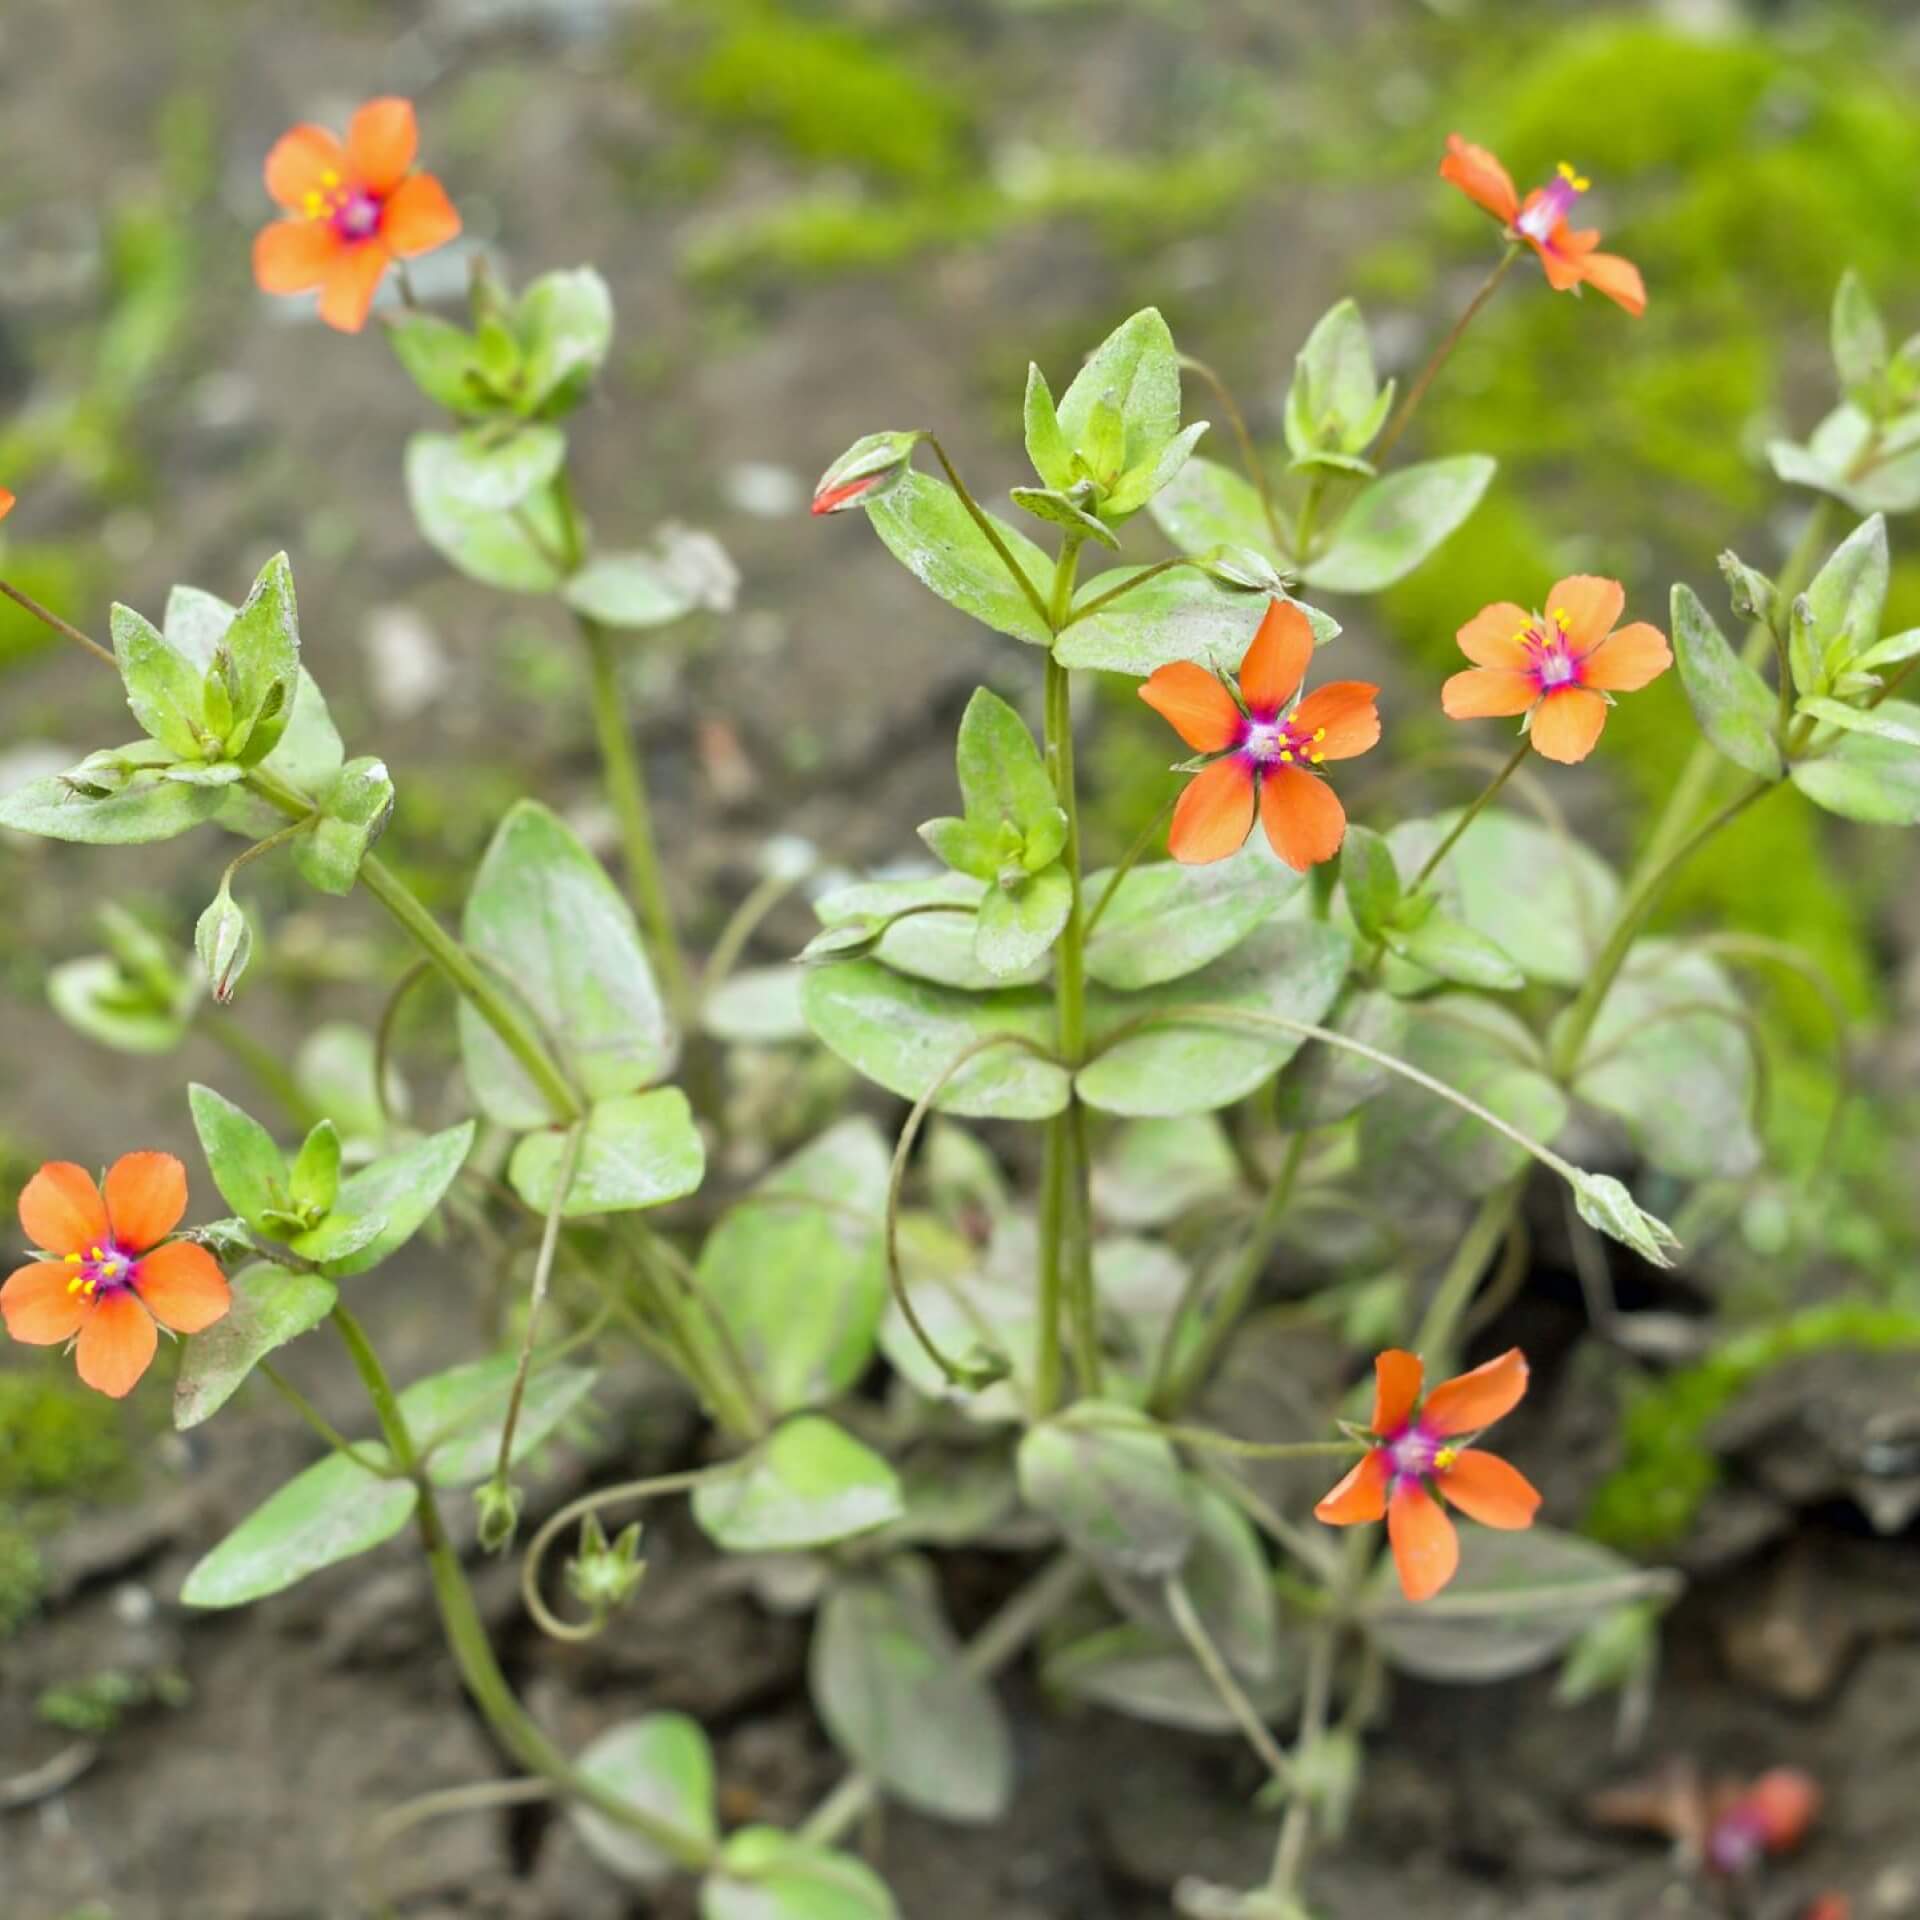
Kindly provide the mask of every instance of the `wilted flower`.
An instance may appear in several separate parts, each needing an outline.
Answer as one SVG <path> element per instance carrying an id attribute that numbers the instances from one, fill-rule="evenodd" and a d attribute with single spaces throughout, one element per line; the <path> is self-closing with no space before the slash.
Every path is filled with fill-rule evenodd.
<path id="1" fill-rule="evenodd" d="M 1289 708 L 1301 685 L 1314 648 L 1311 626 L 1297 604 L 1275 597 L 1239 667 L 1236 693 L 1221 676 L 1189 661 L 1159 667 L 1140 688 L 1140 696 L 1174 727 L 1188 745 L 1213 757 L 1199 769 L 1174 806 L 1168 848 L 1176 860 L 1191 864 L 1220 860 L 1239 850 L 1251 831 L 1256 809 L 1276 855 L 1300 872 L 1332 858 L 1341 846 L 1347 822 L 1343 806 L 1322 775 L 1323 762 L 1353 757 L 1373 747 L 1380 735 L 1376 685 L 1354 681 L 1328 683 Z"/>
<path id="2" fill-rule="evenodd" d="M 1507 170 L 1491 152 L 1452 134 L 1439 171 L 1442 176 L 1501 223 L 1511 238 L 1533 247 L 1551 287 L 1562 292 L 1587 284 L 1637 317 L 1645 311 L 1645 287 L 1639 269 L 1625 258 L 1596 251 L 1600 237 L 1596 230 L 1570 230 L 1568 216 L 1591 185 L 1572 165 L 1562 162 L 1551 181 L 1533 190 L 1522 203 Z"/>
<path id="3" fill-rule="evenodd" d="M 231 1305 L 228 1285 L 212 1255 L 196 1243 L 168 1240 L 186 1210 L 187 1186 L 184 1165 L 169 1153 L 137 1152 L 121 1157 L 107 1173 L 103 1191 L 81 1166 L 62 1162 L 44 1164 L 19 1196 L 19 1217 L 28 1238 L 51 1257 L 14 1271 L 0 1289 L 0 1310 L 12 1338 L 25 1344 L 48 1345 L 74 1340 L 78 1375 L 85 1384 L 118 1399 L 130 1391 L 149 1366 L 157 1347 L 156 1322 L 176 1333 L 195 1334 L 224 1317 Z"/>
<path id="4" fill-rule="evenodd" d="M 418 142 L 414 108 L 405 99 L 385 98 L 368 102 L 354 113 L 344 145 L 331 131 L 307 123 L 294 127 L 275 144 L 264 165 L 267 189 L 290 217 L 267 226 L 255 237 L 255 281 L 265 293 L 294 294 L 320 289 L 319 315 L 329 325 L 344 332 L 360 331 L 382 276 L 394 261 L 430 252 L 454 240 L 462 222 L 437 177 L 412 170 Z"/>
<path id="5" fill-rule="evenodd" d="M 1390 1544 L 1403 1590 L 1410 1601 L 1427 1601 L 1452 1579 L 1460 1560 L 1457 1533 L 1440 1499 L 1487 1526 L 1520 1531 L 1532 1524 L 1541 1496 L 1517 1470 L 1494 1454 L 1454 1444 L 1460 1436 L 1477 1434 L 1508 1414 L 1525 1394 L 1529 1365 L 1517 1348 L 1476 1369 L 1435 1386 L 1417 1411 L 1424 1365 L 1413 1353 L 1389 1349 L 1376 1357 L 1376 1393 L 1370 1428 L 1376 1444 L 1315 1509 L 1316 1517 L 1337 1527 L 1387 1519 Z"/>
<path id="6" fill-rule="evenodd" d="M 1475 667 L 1448 678 L 1441 697 L 1445 713 L 1457 719 L 1527 714 L 1526 729 L 1537 752 L 1562 764 L 1581 761 L 1591 752 L 1604 726 L 1611 693 L 1641 690 L 1672 664 L 1672 654 L 1661 630 L 1643 621 L 1615 629 L 1626 599 L 1621 583 L 1593 576 L 1571 576 L 1552 587 L 1544 616 L 1507 601 L 1485 607 L 1457 632 L 1458 645 Z"/>

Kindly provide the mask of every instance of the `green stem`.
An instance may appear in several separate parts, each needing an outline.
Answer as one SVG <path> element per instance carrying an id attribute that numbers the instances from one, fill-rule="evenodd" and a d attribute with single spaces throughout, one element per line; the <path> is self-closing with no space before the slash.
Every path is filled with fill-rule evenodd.
<path id="1" fill-rule="evenodd" d="M 419 1488 L 417 1522 L 448 1644 L 471 1696 L 506 1751 L 523 1767 L 554 1782 L 560 1789 L 640 1835 L 686 1870 L 699 1873 L 711 1863 L 715 1848 L 576 1772 L 569 1760 L 520 1704 L 498 1663 L 465 1573 L 444 1527 L 432 1481 L 426 1476 L 402 1409 L 375 1351 L 352 1313 L 338 1304 L 331 1317 L 356 1366 L 394 1460 Z"/>
<path id="2" fill-rule="evenodd" d="M 1244 414 L 1222 376 L 1208 364 L 1183 355 L 1180 363 L 1203 380 L 1220 401 L 1234 435 L 1246 473 L 1259 498 L 1276 556 L 1289 552 L 1292 544 L 1285 535 L 1266 471 L 1257 451 Z"/>
<path id="3" fill-rule="evenodd" d="M 1079 606 L 1070 608 L 1062 622 L 1062 629 L 1085 619 L 1138 589 L 1149 581 L 1177 568 L 1200 565 L 1189 556 L 1177 556 L 1151 565 Z"/>
<path id="4" fill-rule="evenodd" d="M 1511 756 L 1489 783 L 1463 812 L 1450 830 L 1430 854 L 1406 890 L 1408 894 L 1418 893 L 1473 822 L 1485 809 L 1524 762 L 1532 744 L 1530 737 L 1523 735 Z"/>
<path id="5" fill-rule="evenodd" d="M 634 889 L 669 1002 L 684 1019 L 692 1008 L 692 985 L 667 892 L 647 792 L 633 731 L 627 723 L 619 677 L 618 651 L 611 632 L 599 622 L 580 615 L 577 621 L 588 659 L 590 705 L 608 795 L 618 823 L 629 882 Z"/>
<path id="6" fill-rule="evenodd" d="M 1409 425 L 1424 397 L 1473 321 L 1492 296 L 1523 250 L 1521 241 L 1511 242 L 1494 268 L 1426 362 L 1370 453 L 1374 466 L 1381 467 Z"/>
<path id="7" fill-rule="evenodd" d="M 1036 585 L 1016 559 L 993 520 L 976 502 L 937 437 L 929 433 L 926 438 L 962 505 L 1025 596 L 1036 615 L 1056 633 L 1064 622 L 1052 619 L 1047 604 Z"/>
<path id="8" fill-rule="evenodd" d="M 1297 1794 L 1298 1778 L 1287 1756 L 1278 1745 L 1208 1631 L 1181 1578 L 1176 1574 L 1165 1581 L 1163 1591 L 1169 1614 L 1195 1660 L 1246 1739 L 1276 1782 Z"/>
<path id="9" fill-rule="evenodd" d="M 1431 1377 L 1451 1369 L 1457 1332 L 1489 1264 L 1509 1232 L 1527 1181 L 1525 1170 L 1483 1197 L 1426 1310 L 1414 1339 L 1414 1349 L 1425 1362 Z"/>
<path id="10" fill-rule="evenodd" d="M 1122 883 L 1147 849 L 1157 838 L 1161 827 L 1177 802 L 1177 789 L 1148 821 L 1128 848 L 1121 862 L 1113 871 L 1085 921 L 1082 930 L 1083 942 L 1090 941 L 1094 930 L 1112 902 Z"/>
<path id="11" fill-rule="evenodd" d="M 1150 1397 L 1155 1412 L 1172 1412 L 1185 1404 L 1205 1381 L 1221 1348 L 1240 1321 L 1275 1248 L 1305 1153 L 1308 1138 L 1303 1131 L 1291 1135 L 1283 1161 L 1268 1190 L 1248 1239 L 1201 1334 L 1183 1363 Z M 1171 1348 L 1175 1329 L 1169 1328 L 1167 1350 Z"/>
<path id="12" fill-rule="evenodd" d="M 0 580 L 0 593 L 59 635 L 84 649 L 117 673 L 119 669 L 115 653 L 78 628 L 51 611 L 21 589 L 6 580 Z"/>
<path id="13" fill-rule="evenodd" d="M 1309 1640 L 1302 1710 L 1294 1749 L 1296 1760 L 1326 1735 L 1331 1701 L 1333 1676 L 1339 1636 L 1337 1626 L 1330 1621 L 1316 1626 Z M 1284 1816 L 1266 1889 L 1277 1900 L 1291 1902 L 1296 1896 L 1313 1836 L 1314 1804 L 1305 1793 L 1295 1793 Z"/>
<path id="14" fill-rule="evenodd" d="M 362 1451 L 326 1419 L 305 1395 L 269 1360 L 259 1362 L 259 1369 L 299 1416 L 327 1445 L 365 1471 L 383 1478 L 404 1477 L 397 1467 L 380 1465 Z"/>

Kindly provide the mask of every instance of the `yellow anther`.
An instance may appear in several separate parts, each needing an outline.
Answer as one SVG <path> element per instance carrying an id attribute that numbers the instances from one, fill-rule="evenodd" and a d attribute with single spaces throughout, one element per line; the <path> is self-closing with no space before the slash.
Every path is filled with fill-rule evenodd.
<path id="1" fill-rule="evenodd" d="M 1316 729 L 1312 737 L 1317 742 L 1326 739 L 1327 729 L 1324 727 Z"/>
<path id="2" fill-rule="evenodd" d="M 1585 192 L 1590 188 L 1591 182 L 1587 177 L 1579 175 L 1571 163 L 1562 161 L 1557 170 L 1560 177 L 1573 187 L 1578 192 Z"/>
<path id="3" fill-rule="evenodd" d="M 78 1293 L 86 1283 L 81 1276 L 76 1276 L 68 1282 L 67 1291 L 71 1294 Z"/>
<path id="4" fill-rule="evenodd" d="M 1284 763 L 1291 763 L 1294 758 L 1294 752 L 1289 748 L 1282 748 L 1279 754 L 1280 760 Z"/>
<path id="5" fill-rule="evenodd" d="M 320 177 L 323 186 L 330 189 L 340 185 L 342 176 L 337 169 L 328 168 L 323 171 Z"/>
<path id="6" fill-rule="evenodd" d="M 1552 616 L 1554 623 L 1563 633 L 1570 629 L 1571 621 L 1569 614 L 1565 607 L 1553 609 Z"/>
<path id="7" fill-rule="evenodd" d="M 1313 764 L 1317 765 L 1325 761 L 1326 756 L 1324 750 L 1316 750 L 1309 755 L 1310 759 Z"/>
<path id="8" fill-rule="evenodd" d="M 89 1253 L 89 1257 L 96 1262 L 104 1258 L 100 1248 L 96 1245 L 90 1248 Z"/>
<path id="9" fill-rule="evenodd" d="M 64 1257 L 66 1264 L 79 1264 L 83 1257 L 77 1252 L 69 1252 Z"/>
<path id="10" fill-rule="evenodd" d="M 1459 1456 L 1459 1449 L 1451 1447 L 1441 1448 L 1435 1455 L 1433 1464 L 1436 1471 L 1444 1472 L 1455 1464 Z"/>

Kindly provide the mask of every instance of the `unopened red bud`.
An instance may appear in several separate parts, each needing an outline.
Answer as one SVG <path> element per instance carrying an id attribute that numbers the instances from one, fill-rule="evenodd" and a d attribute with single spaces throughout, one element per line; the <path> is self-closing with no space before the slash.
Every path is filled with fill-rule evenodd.
<path id="1" fill-rule="evenodd" d="M 1819 1896 L 1803 1911 L 1802 1920 L 1852 1920 L 1853 1907 L 1847 1895 L 1839 1893 L 1830 1893 Z"/>
<path id="2" fill-rule="evenodd" d="M 914 448 L 925 434 L 915 431 L 886 431 L 863 437 L 827 469 L 814 491 L 811 509 L 814 515 L 824 515 L 867 503 L 897 485 L 906 473 Z"/>
<path id="3" fill-rule="evenodd" d="M 1745 1796 L 1755 1810 L 1765 1836 L 1767 1851 L 1778 1856 L 1799 1848 L 1820 1813 L 1823 1795 L 1816 1781 L 1802 1770 L 1778 1767 L 1759 1777 Z"/>

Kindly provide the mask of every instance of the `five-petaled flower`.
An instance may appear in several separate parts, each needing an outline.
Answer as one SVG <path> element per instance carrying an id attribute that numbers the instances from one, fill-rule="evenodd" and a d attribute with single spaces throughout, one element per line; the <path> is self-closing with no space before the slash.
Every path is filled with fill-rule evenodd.
<path id="1" fill-rule="evenodd" d="M 1177 861 L 1194 864 L 1223 859 L 1244 845 L 1257 812 L 1276 855 L 1299 872 L 1330 859 L 1339 851 L 1346 829 L 1346 811 L 1320 772 L 1325 761 L 1350 758 L 1371 749 L 1380 736 L 1376 685 L 1354 681 L 1329 683 L 1290 706 L 1303 681 L 1314 647 L 1312 629 L 1298 605 L 1275 597 L 1239 667 L 1237 697 L 1220 676 L 1190 661 L 1159 667 L 1140 688 L 1141 697 L 1171 724 L 1187 744 L 1210 758 L 1179 796 L 1169 829 L 1169 850 Z"/>
<path id="2" fill-rule="evenodd" d="M 413 170 L 418 138 L 414 108 L 406 99 L 382 98 L 361 106 L 352 118 L 344 145 L 331 131 L 307 123 L 294 127 L 273 146 L 265 165 L 266 189 L 290 216 L 266 227 L 255 237 L 254 270 L 258 287 L 271 294 L 297 294 L 320 288 L 319 315 L 329 325 L 344 332 L 360 331 L 382 276 L 395 260 L 424 254 L 450 242 L 461 232 L 461 220 L 437 178 Z"/>
<path id="3" fill-rule="evenodd" d="M 1455 720 L 1527 714 L 1525 726 L 1535 750 L 1558 762 L 1582 761 L 1600 738 L 1613 692 L 1638 691 L 1672 665 L 1672 654 L 1661 630 L 1643 621 L 1615 629 L 1626 599 L 1621 583 L 1593 576 L 1573 576 L 1558 581 L 1550 591 L 1544 616 L 1507 601 L 1486 606 L 1458 631 L 1458 645 L 1475 667 L 1449 677 L 1442 691 L 1443 710 Z"/>
<path id="4" fill-rule="evenodd" d="M 19 1216 L 27 1237 L 51 1257 L 14 1271 L 0 1289 L 0 1312 L 13 1339 L 36 1346 L 74 1340 L 78 1377 L 89 1386 L 118 1399 L 128 1393 L 145 1372 L 157 1348 L 156 1322 L 179 1334 L 197 1333 L 225 1316 L 230 1306 L 229 1286 L 210 1252 L 187 1240 L 168 1241 L 187 1209 L 187 1182 L 182 1162 L 163 1152 L 125 1154 L 107 1173 L 103 1190 L 80 1165 L 48 1162 L 30 1180 L 19 1198 Z"/>
<path id="5" fill-rule="evenodd" d="M 1522 1474 L 1495 1454 L 1456 1444 L 1461 1436 L 1476 1435 L 1509 1413 L 1525 1394 L 1529 1366 L 1517 1347 L 1476 1369 L 1435 1386 L 1417 1410 L 1423 1378 L 1423 1363 L 1412 1353 L 1391 1349 L 1376 1356 L 1376 1390 L 1370 1430 L 1376 1441 L 1357 1465 L 1315 1508 L 1316 1518 L 1338 1527 L 1387 1519 L 1389 1539 L 1404 1593 L 1414 1603 L 1430 1599 L 1452 1579 L 1460 1560 L 1457 1533 L 1439 1497 L 1480 1523 L 1506 1531 L 1529 1528 L 1542 1498 Z"/>
<path id="6" fill-rule="evenodd" d="M 1511 239 L 1532 246 L 1552 287 L 1560 292 L 1588 285 L 1636 317 L 1646 310 L 1645 286 L 1637 266 L 1621 257 L 1596 251 L 1600 236 L 1596 230 L 1571 230 L 1567 218 L 1591 184 L 1569 164 L 1563 162 L 1550 182 L 1533 190 L 1522 203 L 1507 170 L 1491 152 L 1452 133 L 1440 175 L 1501 223 Z"/>

